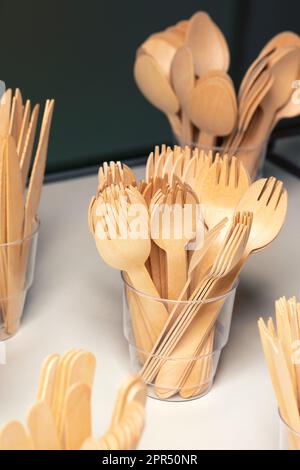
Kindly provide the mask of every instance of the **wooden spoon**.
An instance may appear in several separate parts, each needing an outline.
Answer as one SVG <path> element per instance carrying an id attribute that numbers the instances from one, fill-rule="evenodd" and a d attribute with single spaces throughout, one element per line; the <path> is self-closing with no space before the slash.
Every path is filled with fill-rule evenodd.
<path id="1" fill-rule="evenodd" d="M 280 120 L 288 118 L 292 118 L 297 116 L 300 115 L 300 99 L 298 98 L 294 101 L 292 96 L 285 105 L 277 111 L 270 127 L 270 132 L 274 129 Z"/>
<path id="2" fill-rule="evenodd" d="M 158 36 L 154 35 L 142 44 L 141 49 L 142 53 L 146 54 L 154 59 L 157 63 L 166 77 L 170 80 L 170 75 L 171 65 L 173 58 L 176 53 L 176 47 L 173 45 L 162 36 Z"/>
<path id="3" fill-rule="evenodd" d="M 268 56 L 264 56 L 255 60 L 248 69 L 242 80 L 239 90 L 238 97 L 240 102 L 242 102 L 248 94 L 251 89 L 253 85 L 259 77 L 262 72 L 268 67 Z"/>
<path id="4" fill-rule="evenodd" d="M 279 48 L 283 48 L 292 46 L 296 46 L 299 47 L 300 45 L 300 40 L 299 35 L 293 32 L 289 31 L 284 31 L 276 35 L 266 44 L 262 50 L 259 55 L 259 59 L 266 56 L 272 52 Z"/>
<path id="5" fill-rule="evenodd" d="M 297 76 L 299 70 L 300 50 L 299 48 L 286 51 L 282 54 L 281 58 L 274 63 L 271 70 L 274 81 L 270 90 L 261 103 L 264 115 L 260 130 L 261 140 L 265 137 L 269 130 L 278 109 L 280 109 L 287 101 L 291 94 L 291 86 Z"/>
<path id="6" fill-rule="evenodd" d="M 270 90 L 273 85 L 274 80 L 272 75 L 268 69 L 265 69 L 259 76 L 249 91 L 248 95 L 240 105 L 238 124 L 237 129 L 229 138 L 225 145 L 226 151 L 234 155 L 236 155 L 243 139 L 245 138 L 254 116 L 261 103 Z"/>
<path id="7" fill-rule="evenodd" d="M 134 76 L 138 87 L 148 101 L 161 111 L 165 113 L 172 127 L 176 121 L 176 113 L 178 113 L 180 107 L 179 102 L 168 80 L 157 63 L 151 56 L 145 55 L 137 56 L 134 67 Z"/>
<path id="8" fill-rule="evenodd" d="M 191 51 L 187 46 L 180 47 L 174 56 L 171 67 L 171 82 L 181 105 L 182 132 L 181 136 L 182 140 L 188 143 L 191 143 L 193 139 L 192 132 L 192 128 L 186 110 L 189 96 L 194 87 L 194 81 L 195 83 L 193 57 Z"/>
<path id="9" fill-rule="evenodd" d="M 233 130 L 235 126 L 237 118 L 237 103 L 235 97 L 233 86 L 229 78 L 225 81 L 223 77 L 212 76 L 207 78 L 199 79 L 195 87 L 190 96 L 188 103 L 188 116 L 196 127 L 201 130 L 199 144 L 210 147 L 214 145 L 215 137 L 229 135 Z"/>
<path id="10" fill-rule="evenodd" d="M 229 56 L 228 47 L 225 39 L 215 23 L 211 19 L 207 13 L 200 11 L 193 15 L 189 23 L 186 41 L 191 50 L 193 55 L 196 74 L 200 77 L 204 76 L 209 70 L 222 70 L 227 71 L 229 66 Z"/>

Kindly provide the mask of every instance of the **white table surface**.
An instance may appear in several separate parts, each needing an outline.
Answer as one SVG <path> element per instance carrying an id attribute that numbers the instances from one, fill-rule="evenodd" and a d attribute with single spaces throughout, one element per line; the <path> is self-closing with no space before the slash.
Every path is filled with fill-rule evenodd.
<path id="1" fill-rule="evenodd" d="M 15 337 L 6 342 L 7 356 L 7 365 L 0 365 L 0 424 L 13 418 L 24 419 L 28 408 L 34 402 L 41 363 L 45 356 L 54 352 L 62 353 L 71 347 L 84 348 L 93 352 L 97 359 L 97 366 L 93 400 L 94 434 L 100 436 L 108 424 L 118 386 L 130 369 L 126 342 L 123 338 L 122 327 L 121 283 L 119 274 L 104 264 L 98 255 L 87 226 L 87 205 L 96 188 L 96 176 L 49 184 L 44 187 L 40 212 L 42 222 L 38 247 L 35 282 L 28 296 L 21 329 Z M 299 295 L 300 245 L 299 241 L 300 225 L 299 216 L 300 194 L 300 180 L 269 166 L 266 171 L 284 180 L 289 192 L 289 211 L 285 227 L 278 238 L 268 249 L 252 258 L 243 273 L 238 292 L 229 342 L 223 353 L 213 389 L 207 396 L 195 401 L 180 403 L 167 403 L 149 399 L 147 406 L 147 423 L 139 448 L 146 449 L 278 449 L 278 420 L 275 401 L 266 368 L 257 329 L 258 316 L 273 314 L 273 300 L 283 295 Z"/>

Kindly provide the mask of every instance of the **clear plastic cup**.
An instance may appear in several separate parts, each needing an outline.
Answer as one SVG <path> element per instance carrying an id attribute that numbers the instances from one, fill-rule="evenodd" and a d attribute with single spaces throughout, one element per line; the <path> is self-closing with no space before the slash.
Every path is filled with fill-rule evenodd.
<path id="1" fill-rule="evenodd" d="M 178 136 L 174 135 L 175 140 L 179 145 L 183 147 L 187 146 L 193 148 L 198 148 L 207 152 L 211 150 L 214 154 L 218 153 L 223 156 L 226 153 L 231 156 L 236 156 L 243 163 L 247 170 L 252 180 L 253 181 L 258 178 L 262 177 L 266 156 L 268 144 L 268 139 L 265 140 L 255 145 L 251 146 L 242 146 L 235 148 L 227 148 L 220 146 L 216 146 L 210 147 L 201 145 L 197 143 L 192 143 L 183 141 Z"/>
<path id="2" fill-rule="evenodd" d="M 159 298 L 151 297 L 135 289 L 122 274 L 123 284 L 123 314 L 124 334 L 128 343 L 132 373 L 140 373 L 145 363 L 155 363 L 159 372 L 159 376 L 155 372 L 150 374 L 141 374 L 148 387 L 148 396 L 154 398 L 170 401 L 183 401 L 195 399 L 206 395 L 212 387 L 221 354 L 228 340 L 237 284 L 228 292 L 223 295 L 203 301 L 172 301 Z M 169 313 L 175 308 L 180 309 L 190 306 L 196 306 L 196 314 L 191 324 L 181 339 L 188 348 L 188 354 L 181 355 L 182 347 L 173 349 L 166 356 L 153 354 L 151 341 L 146 341 L 146 330 L 141 327 L 145 309 L 149 312 L 156 308 L 158 303 L 163 305 Z M 178 379 L 168 382 L 168 377 L 175 369 Z M 164 378 L 157 387 L 156 379 L 162 374 Z"/>
<path id="3" fill-rule="evenodd" d="M 280 422 L 279 437 L 279 449 L 282 450 L 300 450 L 300 433 L 298 432 L 289 425 L 283 417 L 280 411 L 278 409 Z"/>
<path id="4" fill-rule="evenodd" d="M 18 331 L 20 324 L 27 293 L 33 282 L 36 254 L 37 243 L 40 223 L 37 218 L 31 234 L 24 239 L 4 244 L 0 244 L 0 341 L 7 340 Z"/>

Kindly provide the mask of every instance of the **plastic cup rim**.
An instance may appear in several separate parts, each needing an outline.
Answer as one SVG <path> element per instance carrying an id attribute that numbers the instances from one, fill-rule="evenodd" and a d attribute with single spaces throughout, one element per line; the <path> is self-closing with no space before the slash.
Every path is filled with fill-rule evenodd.
<path id="1" fill-rule="evenodd" d="M 36 215 L 35 220 L 35 225 L 33 231 L 27 236 L 22 239 L 11 241 L 13 242 L 4 243 L 0 244 L 0 248 L 3 247 L 7 247 L 17 245 L 21 245 L 28 240 L 32 239 L 39 231 L 41 223 L 39 218 Z"/>
<path id="2" fill-rule="evenodd" d="M 269 139 L 270 138 L 267 138 L 259 142 L 258 144 L 249 146 L 239 146 L 236 148 L 229 147 L 227 150 L 226 147 L 220 146 L 210 146 L 197 144 L 197 142 L 184 142 L 180 143 L 180 137 L 175 134 L 174 133 L 175 140 L 181 144 L 178 144 L 183 147 L 187 146 L 195 148 L 199 148 L 200 150 L 211 151 L 215 152 L 216 153 L 224 153 L 225 149 L 226 150 L 226 154 L 233 155 L 238 152 L 242 151 L 247 152 L 256 150 L 264 147 L 267 143 Z"/>
<path id="3" fill-rule="evenodd" d="M 219 296 L 201 300 L 195 300 L 191 301 L 187 300 L 171 300 L 152 296 L 137 289 L 128 282 L 126 280 L 122 271 L 121 273 L 121 277 L 124 285 L 132 291 L 140 296 L 145 297 L 154 301 L 168 304 L 173 305 L 204 305 L 221 300 L 228 298 L 234 292 L 235 292 L 239 284 L 239 279 L 236 280 L 232 288 L 223 294 Z"/>
<path id="4" fill-rule="evenodd" d="M 300 433 L 296 431 L 296 430 L 289 425 L 283 417 L 279 408 L 278 407 L 278 412 L 280 420 L 287 429 L 295 435 L 300 438 Z"/>

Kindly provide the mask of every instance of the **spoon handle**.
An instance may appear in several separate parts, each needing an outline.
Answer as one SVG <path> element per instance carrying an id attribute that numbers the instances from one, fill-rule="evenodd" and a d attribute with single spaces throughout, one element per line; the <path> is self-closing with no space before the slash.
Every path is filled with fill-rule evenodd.
<path id="1" fill-rule="evenodd" d="M 215 140 L 215 136 L 211 134 L 209 134 L 204 131 L 202 131 L 200 130 L 198 139 L 198 143 L 199 145 L 204 147 L 208 150 L 212 149 L 213 146 L 214 148 Z"/>

